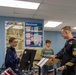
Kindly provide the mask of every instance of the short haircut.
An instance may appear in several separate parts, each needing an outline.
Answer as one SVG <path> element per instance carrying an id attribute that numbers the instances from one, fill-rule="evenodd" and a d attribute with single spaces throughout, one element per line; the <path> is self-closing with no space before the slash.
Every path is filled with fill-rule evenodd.
<path id="1" fill-rule="evenodd" d="M 13 40 L 17 39 L 14 37 L 10 37 L 9 39 L 9 43 L 12 42 L 13 42 Z"/>
<path id="2" fill-rule="evenodd" d="M 51 43 L 51 41 L 50 40 L 46 40 L 45 43 Z"/>
<path id="3" fill-rule="evenodd" d="M 61 29 L 62 31 L 62 29 L 65 30 L 71 31 L 71 27 L 70 26 L 66 26 Z"/>

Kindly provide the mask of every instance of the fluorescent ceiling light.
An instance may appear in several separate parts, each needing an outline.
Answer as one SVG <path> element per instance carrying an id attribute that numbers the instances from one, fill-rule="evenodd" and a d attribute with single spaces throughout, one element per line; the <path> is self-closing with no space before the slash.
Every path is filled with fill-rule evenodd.
<path id="1" fill-rule="evenodd" d="M 31 9 L 36 10 L 40 4 L 41 3 L 29 2 L 25 1 L 21 1 L 9 0 L 0 0 L 0 6 L 10 7 L 19 8 Z"/>
<path id="2" fill-rule="evenodd" d="M 43 26 L 46 27 L 52 27 L 53 28 L 63 23 L 61 22 L 57 22 L 53 21 L 49 21 Z"/>
<path id="3" fill-rule="evenodd" d="M 76 27 L 73 27 L 73 29 L 76 29 Z"/>
<path id="4" fill-rule="evenodd" d="M 23 29 L 23 27 L 21 26 L 15 26 L 12 28 L 17 29 Z"/>

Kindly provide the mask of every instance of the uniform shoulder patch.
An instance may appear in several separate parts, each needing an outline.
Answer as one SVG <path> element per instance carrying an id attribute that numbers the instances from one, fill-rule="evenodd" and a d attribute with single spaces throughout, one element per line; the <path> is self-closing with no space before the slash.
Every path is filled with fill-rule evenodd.
<path id="1" fill-rule="evenodd" d="M 74 49 L 75 52 L 76 50 L 76 48 L 72 48 Z"/>
<path id="2" fill-rule="evenodd" d="M 70 41 L 69 44 L 72 45 L 73 43 L 74 42 Z"/>

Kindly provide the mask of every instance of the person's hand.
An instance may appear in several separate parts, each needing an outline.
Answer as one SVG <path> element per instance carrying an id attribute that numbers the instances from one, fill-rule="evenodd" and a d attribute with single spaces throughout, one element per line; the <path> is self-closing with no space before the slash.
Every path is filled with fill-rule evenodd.
<path id="1" fill-rule="evenodd" d="M 22 54 L 21 53 L 18 57 L 21 61 L 22 55 Z"/>
<path id="2" fill-rule="evenodd" d="M 20 61 L 22 58 L 23 57 L 19 57 Z"/>
<path id="3" fill-rule="evenodd" d="M 50 58 L 54 59 L 56 56 L 55 55 L 51 55 Z"/>
<path id="4" fill-rule="evenodd" d="M 65 66 L 62 66 L 58 68 L 58 70 L 63 71 L 65 68 Z"/>

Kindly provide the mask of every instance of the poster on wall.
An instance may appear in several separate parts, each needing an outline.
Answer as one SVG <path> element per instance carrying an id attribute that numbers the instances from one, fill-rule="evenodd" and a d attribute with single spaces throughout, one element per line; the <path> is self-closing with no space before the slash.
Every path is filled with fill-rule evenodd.
<path id="1" fill-rule="evenodd" d="M 43 25 L 40 23 L 26 22 L 25 27 L 25 47 L 30 47 L 39 48 L 43 47 Z"/>
<path id="2" fill-rule="evenodd" d="M 6 36 L 5 41 L 5 45 L 6 49 L 5 47 L 6 50 L 9 46 L 9 38 L 11 37 L 15 37 L 16 38 L 18 42 L 16 47 L 17 53 L 19 53 L 23 51 L 24 49 L 24 33 L 23 35 L 24 29 L 24 25 L 25 23 L 24 22 L 10 21 L 5 21 L 5 38 Z"/>

